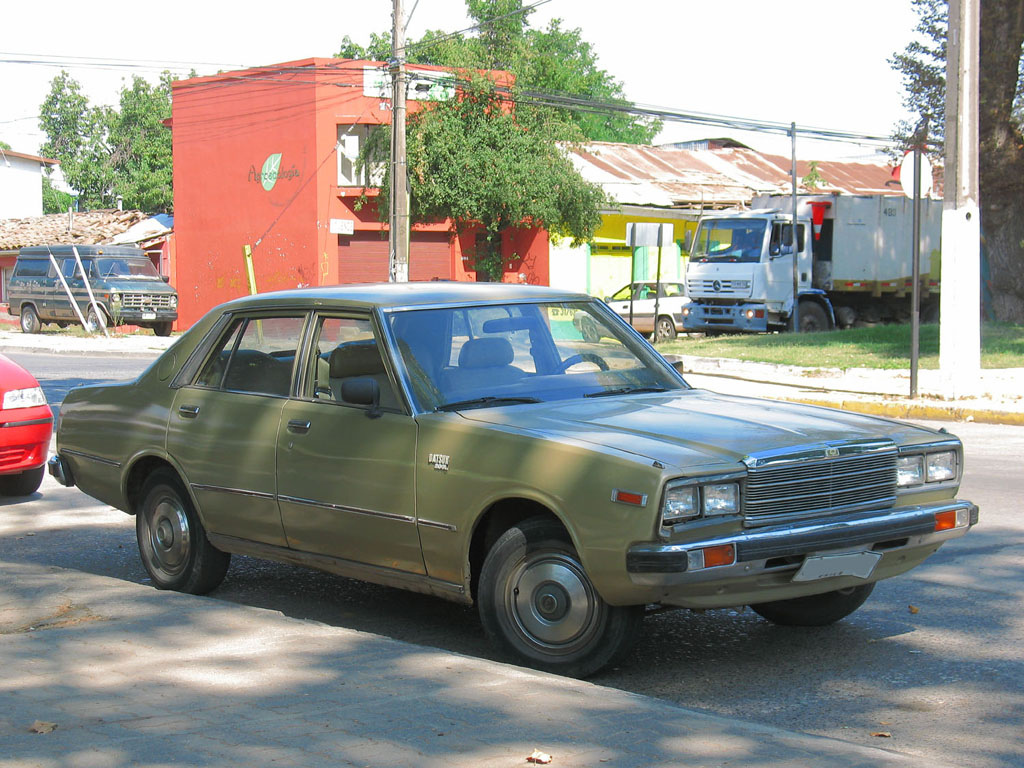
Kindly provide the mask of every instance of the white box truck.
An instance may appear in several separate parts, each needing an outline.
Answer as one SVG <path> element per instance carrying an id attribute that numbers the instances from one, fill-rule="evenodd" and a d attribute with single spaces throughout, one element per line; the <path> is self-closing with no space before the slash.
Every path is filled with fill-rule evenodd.
<path id="1" fill-rule="evenodd" d="M 798 196 L 796 254 L 798 268 L 796 297 L 794 293 L 792 218 L 792 196 L 757 196 L 750 211 L 718 212 L 702 216 L 691 247 L 686 273 L 686 290 L 691 302 L 684 310 L 683 325 L 687 332 L 764 332 L 788 329 L 795 302 L 802 332 L 865 324 L 909 321 L 911 315 L 913 235 L 913 201 L 900 196 L 847 196 L 831 194 Z M 921 200 L 921 322 L 937 322 L 940 266 L 941 200 Z"/>

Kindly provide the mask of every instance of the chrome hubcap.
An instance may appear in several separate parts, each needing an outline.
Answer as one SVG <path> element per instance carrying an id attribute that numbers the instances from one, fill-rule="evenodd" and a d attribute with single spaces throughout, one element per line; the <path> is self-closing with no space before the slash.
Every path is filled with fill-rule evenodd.
<path id="1" fill-rule="evenodd" d="M 594 630 L 597 617 L 597 603 L 596 596 L 580 565 L 571 558 L 561 553 L 538 553 L 521 564 L 513 573 L 509 582 L 512 594 L 510 606 L 512 617 L 517 627 L 531 642 L 554 649 L 572 650 L 566 647 L 587 641 Z"/>
<path id="2" fill-rule="evenodd" d="M 149 514 L 150 546 L 154 563 L 161 571 L 173 576 L 183 571 L 187 564 L 191 546 L 189 524 L 184 511 L 176 501 L 164 498 L 160 500 Z"/>

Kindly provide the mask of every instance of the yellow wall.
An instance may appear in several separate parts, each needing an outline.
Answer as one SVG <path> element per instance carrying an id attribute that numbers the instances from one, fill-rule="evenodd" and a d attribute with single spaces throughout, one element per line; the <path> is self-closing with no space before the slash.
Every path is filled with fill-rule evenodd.
<path id="1" fill-rule="evenodd" d="M 551 286 L 584 292 L 600 297 L 609 296 L 630 281 L 631 250 L 626 244 L 626 223 L 665 223 L 673 225 L 674 244 L 662 249 L 661 277 L 663 281 L 682 281 L 685 271 L 685 257 L 680 246 L 685 240 L 687 230 L 693 232 L 696 228 L 696 221 L 611 213 L 604 215 L 602 224 L 591 243 L 576 249 L 571 248 L 568 241 L 553 245 L 550 252 L 551 266 Z M 657 274 L 658 249 L 654 247 L 637 248 L 634 280 L 654 280 Z"/>

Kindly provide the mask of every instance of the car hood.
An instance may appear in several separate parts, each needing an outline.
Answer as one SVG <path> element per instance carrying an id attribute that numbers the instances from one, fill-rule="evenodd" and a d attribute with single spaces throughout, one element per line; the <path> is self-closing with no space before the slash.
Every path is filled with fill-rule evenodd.
<path id="1" fill-rule="evenodd" d="M 554 439 L 564 439 L 610 447 L 679 468 L 738 463 L 757 450 L 773 451 L 867 439 L 888 438 L 898 443 L 934 435 L 934 431 L 884 419 L 815 406 L 717 394 L 706 390 L 692 389 L 677 392 L 604 397 L 461 411 L 461 415 L 468 420 L 538 433 Z"/>
<path id="2" fill-rule="evenodd" d="M 151 278 L 139 277 L 134 278 L 128 277 L 114 277 L 103 280 L 105 290 L 110 291 L 158 293 L 176 293 L 175 289 L 161 280 L 155 280 Z"/>

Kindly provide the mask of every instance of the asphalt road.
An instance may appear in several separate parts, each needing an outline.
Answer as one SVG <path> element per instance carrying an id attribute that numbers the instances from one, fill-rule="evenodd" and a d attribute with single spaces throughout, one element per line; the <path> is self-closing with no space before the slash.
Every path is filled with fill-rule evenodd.
<path id="1" fill-rule="evenodd" d="M 947 424 L 965 442 L 967 471 L 961 494 L 981 506 L 981 524 L 966 537 L 947 544 L 923 566 L 903 576 L 880 583 L 864 607 L 839 624 L 816 630 L 772 626 L 749 611 L 663 612 L 645 618 L 643 638 L 627 662 L 598 676 L 593 682 L 673 701 L 687 707 L 968 766 L 1024 766 L 1024 618 L 1024 519 L 1015 506 L 1024 495 L 1024 428 L 973 424 Z M 284 614 L 482 657 L 498 658 L 486 642 L 474 610 L 440 600 L 250 558 L 235 558 L 226 580 L 210 597 L 276 610 Z M 136 552 L 133 520 L 47 478 L 40 495 L 22 503 L 0 506 L 0 514 L 39 520 L 36 536 L 0 539 L 0 559 L 55 565 L 137 582 L 147 581 Z M 70 358 L 28 354 L 12 356 L 37 376 L 55 405 L 71 384 L 131 377 L 146 367 L 146 361 L 109 358 Z"/>

